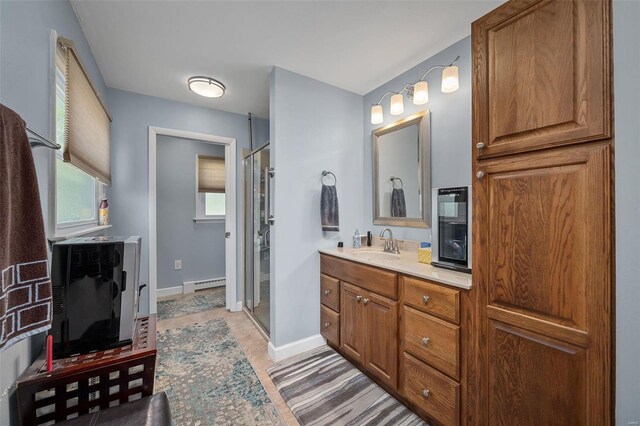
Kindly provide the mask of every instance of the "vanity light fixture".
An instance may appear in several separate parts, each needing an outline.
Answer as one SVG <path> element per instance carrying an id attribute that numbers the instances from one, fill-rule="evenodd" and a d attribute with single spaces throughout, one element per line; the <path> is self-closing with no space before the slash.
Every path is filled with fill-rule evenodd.
<path id="1" fill-rule="evenodd" d="M 217 98 L 222 97 L 225 93 L 226 87 L 219 81 L 209 77 L 200 76 L 196 76 L 188 79 L 188 86 L 190 90 L 199 95 L 210 98 Z"/>
<path id="2" fill-rule="evenodd" d="M 371 113 L 371 123 L 374 124 L 380 124 L 384 121 L 383 116 L 383 110 L 382 105 L 377 104 L 379 105 L 376 105 L 372 106 Z"/>
<path id="3" fill-rule="evenodd" d="M 390 102 L 390 114 L 393 115 L 399 115 L 403 113 L 404 111 L 404 101 L 403 96 L 401 93 L 397 93 L 393 95 L 392 96 Z"/>
<path id="4" fill-rule="evenodd" d="M 376 104 L 372 105 L 371 110 L 371 124 L 381 124 L 384 120 L 383 109 L 381 103 L 387 95 L 391 95 L 390 104 L 390 115 L 401 115 L 404 111 L 404 105 L 403 92 L 407 91 L 408 97 L 412 100 L 415 105 L 422 105 L 428 102 L 429 98 L 428 91 L 428 84 L 425 77 L 432 71 L 436 69 L 443 69 L 442 76 L 441 91 L 444 93 L 451 93 L 459 90 L 459 77 L 458 68 L 455 64 L 461 58 L 458 56 L 448 65 L 436 65 L 427 70 L 417 82 L 406 84 L 403 89 L 398 92 L 389 91 L 384 94 Z"/>
<path id="5" fill-rule="evenodd" d="M 458 66 L 452 65 L 443 70 L 442 78 L 441 91 L 444 93 L 451 93 L 457 91 L 459 87 Z"/>

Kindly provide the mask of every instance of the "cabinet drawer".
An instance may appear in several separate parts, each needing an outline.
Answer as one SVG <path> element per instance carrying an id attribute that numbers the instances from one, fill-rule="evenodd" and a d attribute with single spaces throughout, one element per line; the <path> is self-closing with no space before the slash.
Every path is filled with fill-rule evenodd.
<path id="1" fill-rule="evenodd" d="M 321 255 L 321 273 L 334 277 L 340 280 L 349 282 L 367 290 L 372 291 L 380 295 L 388 297 L 394 300 L 398 300 L 398 293 L 397 274 L 380 269 L 337 258 L 325 255 Z"/>
<path id="2" fill-rule="evenodd" d="M 424 281 L 407 277 L 403 277 L 404 303 L 422 311 L 459 324 L 459 291 Z"/>
<path id="3" fill-rule="evenodd" d="M 408 354 L 403 353 L 403 377 L 402 390 L 404 397 L 424 411 L 431 417 L 446 426 L 459 424 L 459 413 L 460 385 L 454 381 Z"/>
<path id="4" fill-rule="evenodd" d="M 404 305 L 403 312 L 403 334 L 405 350 L 455 379 L 459 379 L 459 348 L 460 332 L 458 327 Z"/>
<path id="5" fill-rule="evenodd" d="M 337 312 L 340 312 L 340 307 L 339 280 L 325 275 L 321 274 L 321 303 Z"/>
<path id="6" fill-rule="evenodd" d="M 328 342 L 335 346 L 339 346 L 339 330 L 340 326 L 339 319 L 339 314 L 324 306 L 321 306 L 321 334 L 326 338 Z"/>

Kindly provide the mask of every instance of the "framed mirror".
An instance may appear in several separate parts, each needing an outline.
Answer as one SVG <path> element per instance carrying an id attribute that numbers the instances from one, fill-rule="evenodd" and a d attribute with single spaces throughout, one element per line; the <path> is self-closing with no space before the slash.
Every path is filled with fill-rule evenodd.
<path id="1" fill-rule="evenodd" d="M 430 112 L 426 110 L 373 131 L 373 202 L 374 224 L 426 228 L 431 227 L 431 185 Z"/>

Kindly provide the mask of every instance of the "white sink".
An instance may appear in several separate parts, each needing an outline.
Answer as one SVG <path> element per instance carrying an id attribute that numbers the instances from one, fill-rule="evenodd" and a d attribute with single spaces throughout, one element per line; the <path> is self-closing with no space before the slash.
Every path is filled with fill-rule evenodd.
<path id="1" fill-rule="evenodd" d="M 399 254 L 390 253 L 379 251 L 365 250 L 367 251 L 357 251 L 353 252 L 353 256 L 357 258 L 365 259 L 373 261 L 394 260 L 398 260 L 401 258 Z"/>

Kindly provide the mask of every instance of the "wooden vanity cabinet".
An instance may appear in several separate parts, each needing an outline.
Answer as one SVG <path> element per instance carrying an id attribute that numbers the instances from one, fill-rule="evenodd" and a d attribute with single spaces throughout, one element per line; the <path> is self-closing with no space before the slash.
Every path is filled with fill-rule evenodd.
<path id="1" fill-rule="evenodd" d="M 340 318 L 339 345 L 330 329 L 334 324 L 320 330 L 330 345 L 414 411 L 434 424 L 453 426 L 460 424 L 465 400 L 467 370 L 461 359 L 466 335 L 464 324 L 469 318 L 464 306 L 468 301 L 467 292 L 425 280 L 396 274 L 390 271 L 321 254 L 321 316 L 324 327 L 326 318 Z M 341 289 L 339 301 L 334 301 L 326 291 L 337 286 Z M 328 306 L 337 306 L 338 312 Z"/>

